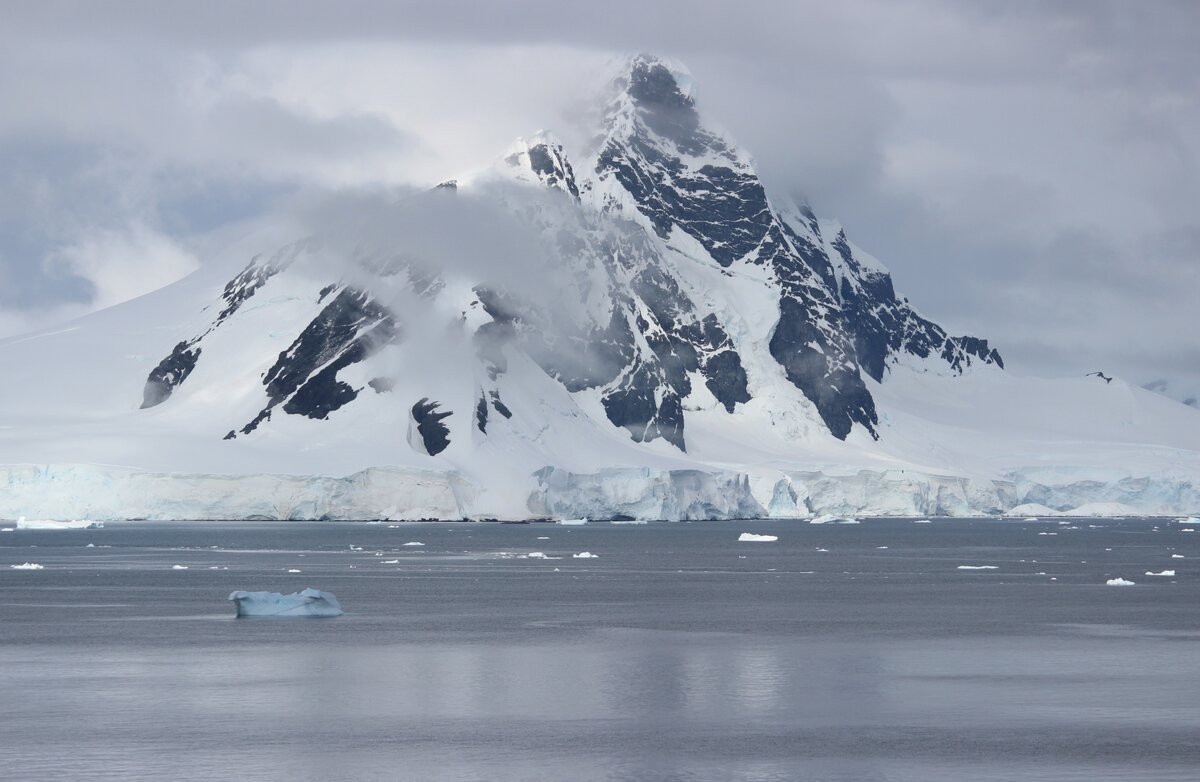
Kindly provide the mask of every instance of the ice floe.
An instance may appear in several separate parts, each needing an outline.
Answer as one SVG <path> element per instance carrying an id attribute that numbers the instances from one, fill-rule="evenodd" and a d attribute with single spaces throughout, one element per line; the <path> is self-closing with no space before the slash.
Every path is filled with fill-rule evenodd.
<path id="1" fill-rule="evenodd" d="M 55 530 L 78 529 L 101 529 L 105 524 L 101 521 L 93 521 L 84 519 L 72 520 L 27 519 L 22 516 L 16 521 L 16 529 L 29 530 Z"/>
<path id="2" fill-rule="evenodd" d="M 993 570 L 998 569 L 998 566 L 992 565 L 961 565 L 956 568 L 959 570 Z"/>
<path id="3" fill-rule="evenodd" d="M 1135 585 L 1135 582 L 1119 577 L 1106 580 L 1106 585 L 1113 586 L 1128 586 Z"/>
<path id="4" fill-rule="evenodd" d="M 738 542 L 774 542 L 778 540 L 778 536 L 766 534 L 759 534 L 744 532 L 739 535 Z"/>
<path id="5" fill-rule="evenodd" d="M 16 565 L 10 565 L 10 569 L 21 570 L 40 570 L 44 569 L 44 566 L 38 563 L 26 562 L 25 563 Z"/>
<path id="6" fill-rule="evenodd" d="M 334 594 L 307 587 L 300 592 L 284 595 L 280 593 L 261 591 L 257 592 L 241 591 L 233 591 L 228 599 L 235 602 L 237 617 L 265 616 L 282 617 L 328 617 L 339 616 L 344 613 Z"/>
<path id="7" fill-rule="evenodd" d="M 580 559 L 591 559 L 598 558 L 598 555 L 592 553 L 587 551 L 582 551 L 584 552 L 577 553 L 573 555 L 573 558 Z"/>
<path id="8" fill-rule="evenodd" d="M 403 544 L 403 546 L 408 547 L 422 547 L 425 545 L 423 542 L 415 541 L 411 541 Z"/>
<path id="9" fill-rule="evenodd" d="M 1176 571 L 1171 569 L 1167 569 L 1157 573 L 1149 571 L 1145 572 L 1145 576 L 1166 577 L 1173 577 L 1176 575 Z"/>
<path id="10" fill-rule="evenodd" d="M 188 566 L 178 564 L 174 564 L 171 569 L 174 570 L 187 570 Z"/>

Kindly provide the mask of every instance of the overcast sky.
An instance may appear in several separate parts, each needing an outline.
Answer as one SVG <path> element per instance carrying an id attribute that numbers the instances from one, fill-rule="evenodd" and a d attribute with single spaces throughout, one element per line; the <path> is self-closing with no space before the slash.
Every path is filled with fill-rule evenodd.
<path id="1" fill-rule="evenodd" d="M 979 3 L 879 0 L 830 3 L 774 2 L 440 2 L 57 2 L 0 2 L 0 334 L 42 326 L 135 296 L 185 275 L 233 238 L 270 221 L 300 195 L 322 190 L 432 183 L 490 160 L 516 136 L 547 127 L 577 146 L 596 76 L 612 57 L 646 50 L 686 62 L 697 80 L 700 107 L 753 153 L 773 193 L 808 199 L 818 214 L 841 219 L 852 239 L 884 261 L 915 306 L 950 329 L 989 337 L 1018 373 L 1060 375 L 1102 369 L 1141 383 L 1167 377 L 1179 392 L 1200 392 L 1200 45 L 1200 2 Z"/>

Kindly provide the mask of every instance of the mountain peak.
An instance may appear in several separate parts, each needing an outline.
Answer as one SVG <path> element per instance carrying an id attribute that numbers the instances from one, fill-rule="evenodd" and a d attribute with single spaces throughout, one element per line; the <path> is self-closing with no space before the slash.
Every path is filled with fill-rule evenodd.
<path id="1" fill-rule="evenodd" d="M 580 196 L 574 172 L 567 158 L 563 145 L 553 133 L 543 130 L 539 130 L 528 137 L 520 137 L 513 141 L 500 159 L 498 166 L 507 174 L 520 181 L 536 182 L 566 192 L 576 199 Z"/>
<path id="2" fill-rule="evenodd" d="M 695 101 L 695 83 L 689 70 L 679 62 L 653 54 L 639 54 L 628 58 L 623 76 L 624 90 L 634 101 L 643 106 L 654 106 L 679 109 L 692 108 Z"/>

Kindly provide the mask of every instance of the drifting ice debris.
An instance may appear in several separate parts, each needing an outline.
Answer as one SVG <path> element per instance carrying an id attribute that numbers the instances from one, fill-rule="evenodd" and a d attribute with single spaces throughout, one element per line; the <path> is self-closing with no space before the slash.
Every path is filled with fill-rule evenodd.
<path id="1" fill-rule="evenodd" d="M 174 570 L 187 570 L 188 566 L 176 564 L 172 566 L 173 571 Z"/>
<path id="2" fill-rule="evenodd" d="M 408 547 L 422 547 L 425 545 L 423 542 L 413 541 L 409 541 L 401 545 Z"/>
<path id="3" fill-rule="evenodd" d="M 588 559 L 597 558 L 599 556 L 587 551 L 573 554 L 573 558 L 582 559 Z"/>
<path id="4" fill-rule="evenodd" d="M 557 523 L 561 525 L 572 526 L 583 525 L 589 522 L 589 517 L 581 517 L 583 518 L 571 519 L 560 519 Z"/>
<path id="5" fill-rule="evenodd" d="M 1144 574 L 1147 576 L 1166 577 L 1174 577 L 1176 574 L 1175 570 L 1164 570 L 1157 573 L 1148 571 Z"/>
<path id="6" fill-rule="evenodd" d="M 738 542 L 774 542 L 778 540 L 778 536 L 772 535 L 749 533 L 741 533 L 738 538 Z"/>
<path id="7" fill-rule="evenodd" d="M 302 572 L 300 569 L 291 568 L 293 569 L 287 569 L 286 573 L 293 574 L 298 574 Z"/>
<path id="8" fill-rule="evenodd" d="M 235 602 L 238 617 L 259 617 L 264 616 L 287 617 L 328 617 L 341 616 L 343 612 L 335 596 L 331 593 L 309 588 L 300 592 L 284 595 L 280 593 L 262 591 L 258 592 L 238 591 L 232 592 L 228 599 Z"/>
<path id="9" fill-rule="evenodd" d="M 10 569 L 25 570 L 40 570 L 45 569 L 43 565 L 36 563 L 27 562 L 17 565 L 10 565 Z"/>
<path id="10" fill-rule="evenodd" d="M 918 519 L 913 521 L 913 523 L 920 524 L 927 524 L 932 523 L 931 520 L 927 519 Z"/>
<path id="11" fill-rule="evenodd" d="M 37 519 L 29 520 L 22 516 L 17 520 L 16 529 L 35 530 L 94 529 L 102 529 L 104 525 L 103 521 L 79 520 L 72 520 L 66 521 Z"/>
<path id="12" fill-rule="evenodd" d="M 959 570 L 991 570 L 998 569 L 998 566 L 990 565 L 975 566 L 971 565 L 961 565 L 956 568 Z"/>
<path id="13" fill-rule="evenodd" d="M 1171 558 L 1180 559 L 1186 558 L 1185 557 L 1185 556 L 1181 554 L 1171 554 Z"/>
<path id="14" fill-rule="evenodd" d="M 1113 586 L 1126 586 L 1135 585 L 1135 582 L 1130 581 L 1122 578 L 1118 577 L 1106 581 L 1106 585 Z"/>

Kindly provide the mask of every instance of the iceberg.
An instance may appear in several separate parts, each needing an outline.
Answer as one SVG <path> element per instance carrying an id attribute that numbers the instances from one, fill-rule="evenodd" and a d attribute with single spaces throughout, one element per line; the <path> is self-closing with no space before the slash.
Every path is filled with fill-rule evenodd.
<path id="1" fill-rule="evenodd" d="M 334 594 L 307 587 L 301 592 L 284 595 L 280 593 L 261 591 L 257 592 L 239 591 L 232 592 L 228 599 L 236 604 L 237 617 L 336 617 L 344 613 Z"/>
<path id="2" fill-rule="evenodd" d="M 981 565 L 977 566 L 971 565 L 961 565 L 956 567 L 959 570 L 993 570 L 998 569 L 998 566 L 990 565 Z"/>
<path id="3" fill-rule="evenodd" d="M 1113 586 L 1128 586 L 1135 585 L 1135 582 L 1124 579 L 1120 577 L 1106 580 L 1106 585 Z"/>
<path id="4" fill-rule="evenodd" d="M 573 558 L 582 559 L 589 559 L 598 558 L 598 555 L 592 553 L 587 551 L 582 551 L 584 552 L 577 553 L 573 555 Z"/>
<path id="5" fill-rule="evenodd" d="M 16 565 L 10 565 L 10 569 L 23 570 L 40 570 L 44 569 L 44 566 L 38 563 L 26 562 L 25 563 Z"/>
<path id="6" fill-rule="evenodd" d="M 738 538 L 738 542 L 774 542 L 778 540 L 778 536 L 773 535 L 749 533 L 741 533 Z"/>
<path id="7" fill-rule="evenodd" d="M 586 516 L 581 518 L 569 519 L 562 519 L 558 520 L 558 524 L 562 525 L 573 526 L 588 524 L 589 520 Z"/>
<path id="8" fill-rule="evenodd" d="M 1174 577 L 1176 574 L 1176 570 L 1167 569 L 1160 572 L 1155 573 L 1155 572 L 1148 571 L 1144 574 L 1147 576 L 1166 577 Z"/>
<path id="9" fill-rule="evenodd" d="M 93 521 L 84 519 L 70 520 L 27 519 L 23 516 L 16 521 L 16 529 L 31 530 L 54 530 L 77 529 L 101 529 L 105 524 L 101 521 Z"/>

